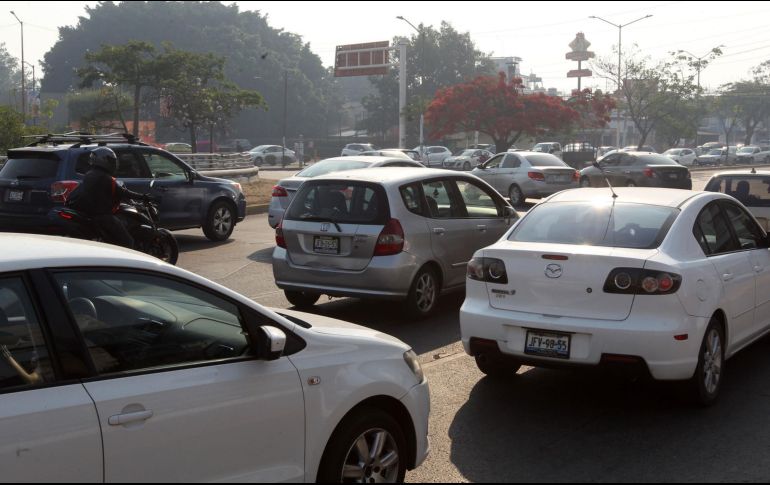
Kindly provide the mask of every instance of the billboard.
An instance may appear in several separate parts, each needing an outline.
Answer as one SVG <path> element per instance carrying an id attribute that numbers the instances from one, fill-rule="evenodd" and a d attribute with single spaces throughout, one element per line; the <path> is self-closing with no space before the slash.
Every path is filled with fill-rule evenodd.
<path id="1" fill-rule="evenodd" d="M 344 45 L 336 47 L 335 66 L 335 77 L 343 77 L 377 75 L 386 74 L 388 69 L 391 65 L 389 58 L 389 41 Z"/>

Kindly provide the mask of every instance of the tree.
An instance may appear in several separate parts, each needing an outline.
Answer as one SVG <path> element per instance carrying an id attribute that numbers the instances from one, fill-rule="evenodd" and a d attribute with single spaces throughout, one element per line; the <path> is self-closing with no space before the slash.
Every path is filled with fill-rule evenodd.
<path id="1" fill-rule="evenodd" d="M 4 43 L 0 43 L 0 95 L 4 97 L 9 94 L 18 86 L 17 77 L 20 77 L 17 68 L 18 64 L 18 60 L 9 54 Z"/>
<path id="2" fill-rule="evenodd" d="M 728 92 L 715 97 L 711 98 L 710 103 L 710 112 L 716 117 L 722 131 L 725 135 L 725 141 L 729 146 L 732 133 L 736 127 L 740 122 L 740 117 L 739 115 L 740 107 L 738 98 Z"/>
<path id="3" fill-rule="evenodd" d="M 425 118 L 430 127 L 431 136 L 438 138 L 463 131 L 478 131 L 492 137 L 498 152 L 505 151 L 524 134 L 535 136 L 554 130 L 560 130 L 579 120 L 581 115 L 574 109 L 570 107 L 560 98 L 539 93 L 535 94 L 521 94 L 523 85 L 518 77 L 506 82 L 504 73 L 497 76 L 480 76 L 471 81 L 439 90 L 435 97 L 428 107 Z"/>
<path id="4" fill-rule="evenodd" d="M 116 87 L 106 85 L 98 89 L 93 89 L 75 92 L 67 96 L 66 100 L 69 112 L 70 122 L 76 122 L 80 130 L 92 132 L 113 131 L 118 130 L 128 132 L 125 116 L 132 108 L 131 99 L 122 91 Z"/>
<path id="5" fill-rule="evenodd" d="M 10 107 L 4 106 L 0 106 L 0 153 L 5 154 L 8 149 L 22 146 L 23 140 L 22 138 L 25 133 L 25 126 L 20 113 Z"/>
<path id="6" fill-rule="evenodd" d="M 130 89 L 133 93 L 133 136 L 138 136 L 139 130 L 140 106 L 142 102 L 142 88 L 152 88 L 158 86 L 160 73 L 155 57 L 155 49 L 152 44 L 141 41 L 131 41 L 123 45 L 102 45 L 101 51 L 93 52 L 87 52 L 85 58 L 88 63 L 86 67 L 77 69 L 78 76 L 82 79 L 81 87 L 90 87 L 99 81 L 109 86 L 115 86 L 125 89 Z"/>

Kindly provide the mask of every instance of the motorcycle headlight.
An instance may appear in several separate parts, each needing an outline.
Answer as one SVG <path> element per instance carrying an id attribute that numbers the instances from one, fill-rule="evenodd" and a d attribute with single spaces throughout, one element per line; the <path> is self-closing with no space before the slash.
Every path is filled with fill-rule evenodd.
<path id="1" fill-rule="evenodd" d="M 424 381 L 424 373 L 420 364 L 417 356 L 413 350 L 410 350 L 404 353 L 404 359 L 407 365 L 414 374 L 420 384 Z"/>

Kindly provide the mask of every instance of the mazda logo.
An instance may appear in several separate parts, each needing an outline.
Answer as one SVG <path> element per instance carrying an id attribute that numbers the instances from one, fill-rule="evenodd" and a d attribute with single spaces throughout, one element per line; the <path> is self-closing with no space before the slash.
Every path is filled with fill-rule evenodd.
<path id="1" fill-rule="evenodd" d="M 551 264 L 546 267 L 545 272 L 545 276 L 552 279 L 556 279 L 561 277 L 563 273 L 563 269 L 561 265 L 557 264 Z"/>
<path id="2" fill-rule="evenodd" d="M 330 225 L 327 223 L 322 223 L 320 230 L 322 232 L 328 232 L 329 230 Z"/>

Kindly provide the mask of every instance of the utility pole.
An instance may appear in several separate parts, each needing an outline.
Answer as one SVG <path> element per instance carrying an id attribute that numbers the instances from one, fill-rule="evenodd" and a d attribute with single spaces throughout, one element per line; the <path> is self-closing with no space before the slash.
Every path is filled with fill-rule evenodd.
<path id="1" fill-rule="evenodd" d="M 419 132 L 419 137 L 420 155 L 421 161 L 424 157 L 424 114 L 421 105 Z M 420 43 L 421 49 L 420 55 L 421 59 L 424 58 L 424 35 L 421 29 L 417 27 L 408 20 L 402 16 L 398 16 L 395 18 L 402 20 L 412 27 L 417 32 L 420 39 Z M 405 143 L 405 136 L 404 139 L 404 145 L 399 148 L 406 148 Z"/>
<path id="2" fill-rule="evenodd" d="M 399 148 L 406 148 L 406 115 L 405 111 L 406 107 L 407 83 L 407 41 L 402 41 L 398 44 L 399 52 Z"/>
<path id="3" fill-rule="evenodd" d="M 282 151 L 281 163 L 283 167 L 285 160 L 286 139 L 287 121 L 287 104 L 288 82 L 288 70 L 284 68 L 284 101 L 283 124 Z"/>
<path id="4" fill-rule="evenodd" d="M 9 11 L 16 19 L 19 23 L 21 27 L 21 80 L 22 102 L 22 121 L 26 123 L 26 99 L 25 78 L 24 63 L 25 65 L 24 56 L 24 42 L 23 23 L 13 11 Z"/>
<path id="5" fill-rule="evenodd" d="M 622 50 L 622 28 L 642 20 L 653 16 L 650 14 L 625 24 L 619 25 L 597 16 L 590 16 L 589 18 L 601 20 L 617 28 L 618 28 L 618 82 L 617 80 L 618 88 L 619 93 L 622 88 L 622 78 L 621 74 L 622 68 L 621 60 Z M 618 125 L 616 131 L 616 140 L 617 148 L 620 149 L 620 130 L 619 115 L 618 117 Z M 620 113 L 619 109 L 617 113 Z"/>

